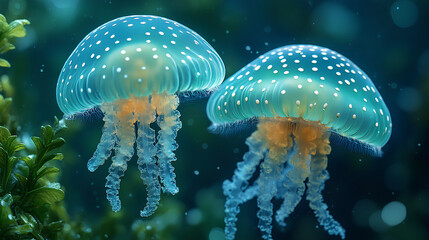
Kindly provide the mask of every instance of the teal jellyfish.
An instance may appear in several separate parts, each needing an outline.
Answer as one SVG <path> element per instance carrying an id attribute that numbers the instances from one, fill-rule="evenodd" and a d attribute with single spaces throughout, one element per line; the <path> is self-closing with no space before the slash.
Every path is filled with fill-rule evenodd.
<path id="1" fill-rule="evenodd" d="M 88 162 L 88 169 L 93 172 L 115 151 L 106 181 L 107 197 L 114 211 L 119 211 L 121 204 L 119 197 L 120 180 L 127 168 L 127 163 L 134 154 L 136 148 L 138 164 L 142 179 L 147 188 L 147 203 L 140 216 L 149 216 L 156 210 L 160 197 L 160 191 L 176 194 L 178 190 L 171 162 L 176 160 L 174 152 L 178 146 L 175 140 L 178 131 L 181 127 L 178 108 L 179 100 L 178 95 L 207 91 L 219 85 L 224 78 L 225 70 L 222 60 L 213 48 L 202 37 L 192 30 L 172 20 L 157 16 L 138 15 L 118 18 L 102 25 L 91 32 L 81 41 L 65 63 L 58 80 L 56 91 L 57 103 L 67 119 L 77 114 L 90 112 L 98 106 L 104 114 L 104 125 L 101 139 L 93 156 Z M 155 138 L 155 132 L 149 125 L 156 122 L 160 129 Z"/>
<path id="2" fill-rule="evenodd" d="M 224 181 L 223 188 L 226 199 L 225 207 L 226 239 L 234 239 L 239 205 L 255 197 L 257 198 L 259 226 L 264 239 L 271 239 L 273 207 L 271 200 L 275 197 L 284 201 L 275 215 L 276 222 L 285 227 L 285 219 L 293 212 L 306 190 L 306 197 L 319 222 L 329 234 L 345 238 L 345 231 L 341 226 L 330 214 L 321 193 L 324 188 L 324 183 L 329 177 L 327 170 L 327 156 L 331 151 L 329 139 L 331 135 L 350 140 L 354 146 L 359 146 L 375 154 L 381 154 L 381 148 L 390 139 L 392 125 L 389 112 L 381 96 L 368 76 L 350 60 L 338 53 L 329 49 L 312 45 L 291 45 L 278 48 L 264 54 L 240 70 L 222 83 L 220 87 L 208 100 L 207 113 L 215 131 L 229 126 L 233 127 L 250 120 L 257 120 L 257 130 L 245 141 L 250 150 L 243 156 L 243 161 L 238 163 L 232 179 Z M 259 165 L 260 171 L 258 179 L 252 184 L 250 180 Z"/>

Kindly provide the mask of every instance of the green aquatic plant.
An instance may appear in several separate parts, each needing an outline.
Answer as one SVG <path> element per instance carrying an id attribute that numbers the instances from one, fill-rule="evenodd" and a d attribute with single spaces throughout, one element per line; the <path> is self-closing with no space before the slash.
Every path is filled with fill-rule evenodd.
<path id="1" fill-rule="evenodd" d="M 5 96 L 6 97 L 13 97 L 15 91 L 13 85 L 11 84 L 10 77 L 6 74 L 4 74 L 0 76 L 0 91 L 1 95 Z"/>
<path id="2" fill-rule="evenodd" d="M 0 126 L 4 126 L 8 128 L 12 135 L 16 134 L 17 132 L 18 127 L 18 123 L 15 117 L 10 113 L 12 101 L 12 97 L 14 96 L 14 88 L 10 81 L 10 79 L 8 75 L 4 74 L 4 75 L 0 76 Z"/>
<path id="3" fill-rule="evenodd" d="M 0 93 L 0 125 L 3 126 L 8 126 L 9 124 L 10 114 L 9 112 L 10 106 L 12 102 L 12 98 L 6 98 L 2 95 Z"/>
<path id="4" fill-rule="evenodd" d="M 9 81 L 9 77 L 6 75 L 2 75 L 0 78 L 0 126 L 5 126 L 13 133 L 17 132 L 16 131 L 16 125 L 13 118 L 10 113 L 10 107 L 12 102 L 12 98 L 9 96 L 12 96 L 14 91 L 12 86 Z"/>
<path id="5" fill-rule="evenodd" d="M 2 54 L 10 50 L 16 49 L 15 48 L 15 46 L 11 43 L 12 39 L 19 37 L 23 37 L 26 35 L 26 31 L 24 27 L 26 25 L 30 24 L 30 22 L 29 21 L 25 19 L 21 19 L 15 20 L 9 24 L 8 24 L 4 15 L 0 14 L 0 54 Z M 0 58 L 0 67 L 10 67 L 10 63 L 7 60 Z"/>
<path id="6" fill-rule="evenodd" d="M 60 219 L 57 212 L 50 207 L 64 199 L 64 192 L 59 183 L 55 181 L 55 175 L 59 174 L 59 169 L 50 165 L 53 160 L 63 160 L 63 154 L 56 151 L 66 142 L 61 137 L 57 137 L 58 132 L 66 126 L 55 118 L 54 126 L 46 125 L 41 127 L 42 137 L 35 136 L 31 138 L 36 148 L 36 154 L 23 154 L 28 147 L 19 141 L 17 135 L 12 135 L 6 127 L 0 126 L 0 239 L 24 239 L 28 238 L 43 239 L 55 239 L 59 232 L 63 230 L 64 224 L 64 220 Z"/>

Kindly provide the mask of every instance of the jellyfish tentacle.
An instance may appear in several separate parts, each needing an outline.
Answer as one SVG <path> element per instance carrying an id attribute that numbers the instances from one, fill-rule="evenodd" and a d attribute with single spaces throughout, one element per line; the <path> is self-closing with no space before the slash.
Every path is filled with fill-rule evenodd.
<path id="1" fill-rule="evenodd" d="M 240 204 L 248 201 L 252 199 L 258 195 L 259 193 L 259 188 L 258 184 L 254 184 L 254 185 L 247 187 L 242 194 L 241 198 L 240 199 Z"/>
<path id="2" fill-rule="evenodd" d="M 330 235 L 337 235 L 344 239 L 345 237 L 345 231 L 343 227 L 335 220 L 329 212 L 327 204 L 323 200 L 322 192 L 325 186 L 324 184 L 329 178 L 329 174 L 327 170 L 327 163 L 328 159 L 327 156 L 330 152 L 329 141 L 329 134 L 325 134 L 324 138 L 319 145 L 317 154 L 312 158 L 311 163 L 311 170 L 309 178 L 307 184 L 307 195 L 306 197 L 310 204 L 310 208 L 314 211 L 317 218 L 319 222 L 325 229 Z"/>
<path id="3" fill-rule="evenodd" d="M 337 235 L 344 239 L 345 237 L 345 231 L 343 227 L 335 220 L 329 212 L 328 207 L 326 203 L 324 203 L 323 197 L 321 193 L 324 188 L 324 182 L 329 179 L 329 175 L 327 170 L 320 165 L 326 165 L 324 162 L 328 161 L 326 156 L 321 157 L 319 156 L 314 156 L 312 162 L 312 171 L 310 175 L 309 179 L 307 183 L 307 199 L 310 203 L 310 208 L 314 211 L 317 218 L 319 222 L 325 229 L 330 235 Z M 323 160 L 324 157 L 327 160 Z"/>
<path id="4" fill-rule="evenodd" d="M 127 168 L 127 163 L 132 157 L 134 153 L 135 134 L 134 123 L 134 119 L 129 119 L 127 116 L 126 119 L 120 119 L 116 126 L 117 132 L 117 136 L 118 140 L 116 146 L 114 147 L 115 155 L 112 159 L 112 163 L 109 169 L 109 173 L 106 179 L 106 185 L 105 183 L 107 198 L 112 206 L 112 210 L 116 212 L 120 210 L 121 206 L 121 202 L 119 198 L 119 193 L 121 177 L 123 177 L 125 172 Z"/>
<path id="5" fill-rule="evenodd" d="M 255 131 L 251 136 L 246 139 L 246 143 L 249 147 L 249 151 L 243 155 L 243 161 L 239 162 L 232 178 L 232 181 L 228 180 L 224 181 L 223 186 L 223 192 L 226 197 L 225 208 L 225 236 L 227 240 L 231 240 L 235 238 L 235 234 L 237 230 L 236 226 L 237 216 L 240 210 L 238 205 L 254 197 L 256 191 L 250 191 L 250 189 L 255 190 L 260 186 L 254 186 L 247 188 L 249 179 L 251 178 L 260 162 L 264 157 L 264 153 L 267 149 L 266 143 L 262 141 L 259 135 L 259 132 Z M 244 193 L 243 190 L 247 190 Z"/>
<path id="6" fill-rule="evenodd" d="M 310 156 L 303 157 L 298 151 L 294 151 L 290 156 L 289 163 L 292 167 L 285 175 L 281 182 L 281 186 L 285 186 L 286 190 L 282 198 L 284 199 L 282 204 L 279 210 L 277 210 L 275 218 L 279 225 L 285 227 L 286 225 L 285 220 L 294 210 L 298 204 L 300 202 L 305 191 L 305 187 L 304 180 L 309 176 L 309 171 L 304 167 L 298 165 L 297 162 L 304 162 L 309 164 Z"/>
<path id="7" fill-rule="evenodd" d="M 146 217 L 152 215 L 158 207 L 160 199 L 161 190 L 161 186 L 159 182 L 159 168 L 156 164 L 156 160 L 155 156 L 157 151 L 155 144 L 154 146 L 155 138 L 155 131 L 150 127 L 150 123 L 155 122 L 155 112 L 153 109 L 152 112 L 148 114 L 147 113 L 148 117 L 144 116 L 139 117 L 138 133 L 137 142 L 138 167 L 140 171 L 143 182 L 147 187 L 147 202 L 144 208 L 140 213 L 141 217 Z"/>
<path id="8" fill-rule="evenodd" d="M 287 190 L 283 197 L 284 200 L 280 208 L 276 213 L 276 221 L 282 226 L 286 226 L 285 220 L 293 211 L 301 200 L 306 188 L 304 181 L 310 176 L 310 170 L 311 158 L 316 152 L 318 146 L 317 142 L 326 131 L 316 125 L 297 125 L 291 130 L 294 137 L 295 144 L 295 148 L 288 161 L 292 170 L 287 172 L 284 179 Z"/>
<path id="9" fill-rule="evenodd" d="M 282 180 L 282 185 L 287 185 L 286 191 L 282 197 L 283 198 L 283 202 L 281 206 L 277 211 L 275 217 L 277 222 L 280 226 L 284 227 L 286 226 L 285 219 L 289 217 L 289 216 L 294 210 L 298 204 L 301 200 L 305 190 L 305 186 L 303 190 L 302 186 L 303 182 L 296 182 L 292 181 L 289 177 L 285 177 L 283 181 Z"/>
<path id="10" fill-rule="evenodd" d="M 101 109 L 105 115 L 104 115 L 103 119 L 105 123 L 103 127 L 102 134 L 100 141 L 92 157 L 88 160 L 87 167 L 89 171 L 94 172 L 99 166 L 103 165 L 106 159 L 111 155 L 111 151 L 113 148 L 117 139 L 115 133 L 116 130 L 115 125 L 115 113 L 114 115 L 115 108 L 114 104 L 108 103 L 104 103 L 101 105 Z"/>
<path id="11" fill-rule="evenodd" d="M 259 188 L 259 194 L 257 198 L 257 205 L 259 209 L 257 213 L 257 217 L 259 218 L 259 222 L 258 226 L 262 233 L 262 239 L 272 239 L 271 233 L 272 231 L 272 225 L 273 205 L 271 201 L 277 193 L 277 181 L 281 178 L 281 174 L 283 167 L 284 162 L 274 158 L 272 158 L 269 153 L 268 156 L 261 165 L 260 176 L 257 181 Z M 272 150 L 270 148 L 270 153 Z"/>
<path id="12" fill-rule="evenodd" d="M 269 122 L 260 127 L 265 131 L 265 138 L 269 145 L 269 151 L 264 161 L 261 165 L 260 176 L 257 182 L 259 186 L 259 193 L 257 203 L 259 210 L 257 214 L 259 221 L 258 226 L 263 234 L 262 239 L 272 239 L 271 233 L 272 231 L 272 227 L 273 205 L 271 201 L 276 195 L 278 191 L 277 187 L 279 182 L 282 180 L 282 174 L 285 169 L 285 165 L 288 159 L 288 153 L 293 146 L 293 142 L 291 136 L 291 125 L 284 123 L 274 124 Z"/>
<path id="13" fill-rule="evenodd" d="M 175 94 L 170 96 L 156 96 L 152 97 L 152 103 L 156 108 L 158 115 L 156 122 L 160 128 L 157 138 L 158 142 L 156 143 L 158 160 L 158 164 L 160 171 L 160 178 L 163 185 L 162 189 L 164 192 L 168 192 L 175 195 L 179 190 L 176 184 L 174 169 L 171 162 L 176 161 L 176 158 L 174 152 L 179 146 L 175 140 L 178 130 L 182 127 L 182 123 L 180 121 L 180 112 L 176 109 L 179 103 L 179 99 Z"/>

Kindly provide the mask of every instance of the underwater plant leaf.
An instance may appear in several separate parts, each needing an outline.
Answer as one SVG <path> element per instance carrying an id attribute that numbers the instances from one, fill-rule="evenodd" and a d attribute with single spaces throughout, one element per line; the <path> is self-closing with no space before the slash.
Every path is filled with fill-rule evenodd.
<path id="1" fill-rule="evenodd" d="M 25 145 L 21 143 L 17 140 L 17 136 L 11 136 L 11 135 L 8 129 L 4 127 L 0 127 L 0 143 L 2 148 L 7 152 L 8 156 L 12 156 L 15 152 L 20 150 L 25 149 Z"/>
<path id="2" fill-rule="evenodd" d="M 34 159 L 32 157 L 28 156 L 23 156 L 19 158 L 21 159 L 20 160 L 24 161 L 29 168 L 33 168 L 34 164 Z"/>
<path id="3" fill-rule="evenodd" d="M 43 157 L 41 162 L 43 166 L 46 162 L 50 161 L 55 160 L 63 160 L 63 156 L 64 157 L 62 153 L 57 153 L 55 154 L 50 154 Z"/>
<path id="4" fill-rule="evenodd" d="M 7 122 L 7 120 L 3 118 L 7 118 L 9 108 L 12 102 L 12 98 L 4 98 L 3 95 L 0 95 L 0 115 L 3 119 L 0 122 L 5 123 Z"/>
<path id="5" fill-rule="evenodd" d="M 26 234 L 31 233 L 36 239 L 40 239 L 42 240 L 45 238 L 44 237 L 40 235 L 40 224 L 32 214 L 26 212 L 22 212 L 20 210 L 17 214 L 18 222 L 19 223 L 23 225 L 26 225 L 31 227 L 31 231 L 27 231 L 27 228 L 22 229 L 20 234 Z"/>
<path id="6" fill-rule="evenodd" d="M 17 136 L 9 136 L 6 140 L 5 145 L 4 143 L 5 147 L 5 148 L 9 149 L 14 141 L 16 140 Z"/>
<path id="7" fill-rule="evenodd" d="M 16 49 L 14 48 L 16 47 L 12 44 L 8 42 L 2 43 L 0 41 L 0 54 L 2 54 L 10 50 Z"/>
<path id="8" fill-rule="evenodd" d="M 64 120 L 63 119 L 59 120 L 58 119 L 55 115 L 54 120 L 54 122 L 53 127 L 55 136 L 59 131 L 61 131 L 63 129 L 67 128 L 67 127 Z"/>
<path id="9" fill-rule="evenodd" d="M 6 194 L 4 197 L 0 197 L 0 206 L 3 207 L 9 206 L 9 207 L 11 206 L 13 202 L 13 198 L 11 194 Z"/>
<path id="10" fill-rule="evenodd" d="M 17 158 L 9 158 L 9 156 L 7 152 L 4 148 L 0 147 L 0 193 L 4 193 L 2 192 L 6 191 L 7 185 L 8 180 L 9 180 L 12 168 L 16 159 Z"/>
<path id="11" fill-rule="evenodd" d="M 31 227 L 31 231 L 37 224 L 37 223 L 33 216 L 30 216 L 32 215 L 21 211 L 18 211 L 18 213 L 16 215 L 18 223 L 22 224 L 23 225 L 28 225 Z M 29 232 L 25 232 L 23 233 L 27 233 Z"/>
<path id="12" fill-rule="evenodd" d="M 13 199 L 11 194 L 6 194 L 4 197 L 0 198 L 0 231 L 13 224 L 17 224 L 12 214 L 12 211 L 11 206 L 13 202 Z"/>
<path id="13" fill-rule="evenodd" d="M 18 158 L 14 156 L 10 157 L 9 156 L 8 163 L 8 167 L 10 168 L 9 172 L 10 170 L 9 174 L 12 170 L 12 169 L 16 162 Z"/>
<path id="14" fill-rule="evenodd" d="M 19 235 L 22 235 L 30 233 L 33 231 L 33 227 L 29 224 L 24 224 L 22 225 L 18 225 L 14 226 L 9 229 L 9 232 L 12 233 Z"/>
<path id="15" fill-rule="evenodd" d="M 20 174 L 15 173 L 14 175 L 15 175 L 18 180 L 21 184 L 23 186 L 25 186 L 27 183 L 27 178 L 24 176 Z"/>
<path id="16" fill-rule="evenodd" d="M 14 88 L 9 76 L 7 75 L 4 75 L 0 76 L 0 91 L 4 91 L 2 93 L 2 95 L 9 96 L 14 96 L 15 89 Z M 5 113 L 9 113 L 7 112 L 2 112 Z M 2 125 L 0 126 L 4 126 L 6 125 Z"/>
<path id="17" fill-rule="evenodd" d="M 3 24 L 7 26 L 7 24 L 5 16 L 2 14 L 0 14 L 0 31 L 4 30 L 8 27 L 4 28 L 3 29 Z"/>
<path id="18" fill-rule="evenodd" d="M 0 168 L 2 169 L 6 168 L 6 167 L 8 163 L 8 156 L 7 152 L 4 148 L 0 147 Z"/>
<path id="19" fill-rule="evenodd" d="M 10 50 L 16 49 L 15 48 L 15 46 L 9 42 L 14 38 L 20 37 L 24 37 L 26 35 L 26 31 L 24 27 L 26 25 L 30 24 L 29 20 L 23 19 L 19 19 L 14 21 L 9 24 L 7 23 L 6 18 L 2 15 L 0 13 L 0 54 L 2 54 Z M 10 63 L 4 59 L 0 59 L 0 67 L 10 67 Z"/>
<path id="20" fill-rule="evenodd" d="M 26 147 L 24 144 L 17 141 L 16 140 L 13 144 L 12 149 L 14 153 L 21 150 L 25 149 Z"/>
<path id="21" fill-rule="evenodd" d="M 23 37 L 26 35 L 26 31 L 24 27 L 26 25 L 30 24 L 30 22 L 28 20 L 24 19 L 17 19 L 19 20 L 15 20 L 9 24 L 9 28 L 5 35 L 8 37 Z"/>
<path id="22" fill-rule="evenodd" d="M 60 137 L 61 138 L 57 138 L 53 140 L 52 141 L 49 145 L 48 148 L 49 146 L 49 150 L 53 150 L 54 149 L 59 148 L 65 144 L 65 140 L 64 139 Z"/>
<path id="23" fill-rule="evenodd" d="M 8 163 L 6 168 L 3 170 L 5 170 L 5 174 L 3 175 L 2 184 L 4 189 L 3 190 L 7 189 L 6 188 L 11 175 L 12 170 L 16 162 L 17 158 L 13 156 L 8 159 Z"/>
<path id="24" fill-rule="evenodd" d="M 18 218 L 18 222 L 21 222 L 25 224 L 29 224 L 34 227 L 36 224 L 37 226 L 37 221 L 35 219 L 31 214 L 23 212 L 20 212 L 17 214 Z"/>
<path id="25" fill-rule="evenodd" d="M 62 219 L 61 221 L 52 222 L 48 224 L 48 225 L 44 227 L 44 231 L 55 232 L 59 232 L 63 231 L 65 223 Z"/>
<path id="26" fill-rule="evenodd" d="M 3 146 L 6 144 L 7 140 L 11 135 L 11 134 L 8 129 L 2 126 L 0 126 L 0 141 Z"/>
<path id="27" fill-rule="evenodd" d="M 38 179 L 44 177 L 46 175 L 52 174 L 56 174 L 60 172 L 60 170 L 58 168 L 54 167 L 46 167 L 42 169 L 41 168 L 40 172 L 39 172 L 37 177 Z"/>
<path id="28" fill-rule="evenodd" d="M 42 131 L 43 139 L 44 137 L 45 144 L 50 144 L 54 135 L 54 131 L 53 129 L 50 125 L 46 125 L 41 127 Z"/>
<path id="29" fill-rule="evenodd" d="M 31 138 L 36 147 L 38 153 L 39 153 L 43 152 L 44 148 L 43 142 L 40 137 L 34 137 L 36 136 L 32 137 Z"/>
<path id="30" fill-rule="evenodd" d="M 28 191 L 26 202 L 30 205 L 34 206 L 35 207 L 39 207 L 45 204 L 53 204 L 62 200 L 63 200 L 64 196 L 64 191 L 60 188 L 60 184 L 58 183 L 51 183 L 47 185 L 39 188 L 37 188 L 29 192 Z"/>
<path id="31" fill-rule="evenodd" d="M 20 142 L 17 140 L 17 136 L 10 136 L 7 140 L 6 144 L 6 148 L 8 151 L 8 153 L 10 156 L 14 154 L 16 152 L 25 149 L 25 145 Z"/>
<path id="32" fill-rule="evenodd" d="M 0 58 L 0 67 L 5 67 L 10 68 L 11 67 L 10 63 L 6 60 L 2 58 Z"/>

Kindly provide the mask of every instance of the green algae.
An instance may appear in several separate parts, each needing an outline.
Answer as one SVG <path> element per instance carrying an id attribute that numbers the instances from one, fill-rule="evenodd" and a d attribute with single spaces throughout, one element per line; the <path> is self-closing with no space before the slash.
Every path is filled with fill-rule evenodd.
<path id="1" fill-rule="evenodd" d="M 64 156 L 56 151 L 66 142 L 61 137 L 57 137 L 57 133 L 65 127 L 55 118 L 53 126 L 47 125 L 41 127 L 41 136 L 33 136 L 32 140 L 37 149 L 35 154 L 31 154 L 28 150 L 29 147 L 19 141 L 18 136 L 12 135 L 6 127 L 0 126 L 0 220 L 0 239 L 24 239 L 28 238 L 43 239 L 57 239 L 51 237 L 56 235 L 63 229 L 64 221 L 59 218 L 57 213 L 50 207 L 64 199 L 64 191 L 56 180 L 55 176 L 59 173 L 59 169 L 51 165 L 53 160 L 62 160 Z"/>
<path id="2" fill-rule="evenodd" d="M 15 46 L 11 43 L 14 38 L 18 38 L 26 36 L 26 31 L 24 27 L 24 26 L 30 24 L 30 22 L 29 21 L 25 19 L 21 19 L 15 20 L 8 24 L 4 15 L 0 14 L 0 54 L 6 53 L 8 51 L 15 49 Z M 10 67 L 10 63 L 6 60 L 2 58 L 0 58 L 0 67 Z"/>

